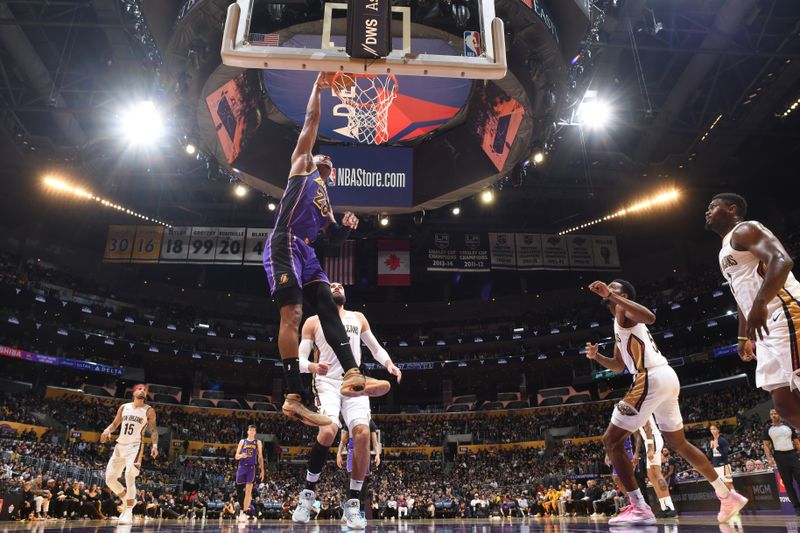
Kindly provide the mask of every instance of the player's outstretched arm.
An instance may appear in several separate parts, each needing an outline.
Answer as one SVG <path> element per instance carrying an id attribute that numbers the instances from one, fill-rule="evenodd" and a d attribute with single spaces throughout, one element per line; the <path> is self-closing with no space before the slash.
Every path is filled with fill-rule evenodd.
<path id="1" fill-rule="evenodd" d="M 595 361 L 604 367 L 615 372 L 623 372 L 625 368 L 625 365 L 620 352 L 618 348 L 615 345 L 614 352 L 614 357 L 609 357 L 605 356 L 599 352 L 599 345 L 587 342 L 585 347 L 586 351 L 586 357 L 591 360 Z"/>
<path id="2" fill-rule="evenodd" d="M 108 441 L 112 433 L 120 426 L 122 419 L 122 414 L 123 406 L 120 406 L 117 412 L 115 417 L 112 422 L 102 433 L 100 439 L 102 444 Z"/>
<path id="3" fill-rule="evenodd" d="M 361 323 L 361 339 L 370 351 L 374 359 L 386 368 L 389 373 L 397 378 L 397 382 L 400 383 L 402 376 L 402 372 L 392 361 L 388 353 L 380 344 L 372 332 L 369 324 L 364 314 L 356 311 L 356 315 Z"/>
<path id="4" fill-rule="evenodd" d="M 159 436 L 157 428 L 156 415 L 155 411 L 152 407 L 147 410 L 147 418 L 151 439 L 152 444 L 151 449 L 151 456 L 154 460 L 158 455 L 158 444 Z"/>
<path id="5" fill-rule="evenodd" d="M 754 299 L 752 308 L 746 320 L 746 336 L 754 341 L 770 333 L 767 324 L 768 314 L 767 303 L 775 297 L 784 285 L 794 265 L 793 261 L 780 242 L 771 231 L 756 221 L 746 221 L 735 228 L 731 237 L 731 245 L 735 250 L 747 251 L 751 253 L 765 265 L 763 282 Z"/>
<path id="6" fill-rule="evenodd" d="M 653 324 L 656 318 L 654 313 L 644 306 L 615 293 L 611 292 L 607 284 L 601 281 L 594 281 L 587 287 L 593 292 L 613 303 L 623 310 L 626 320 L 635 324 L 642 323 L 649 325 Z"/>
<path id="7" fill-rule="evenodd" d="M 291 157 L 291 170 L 290 175 L 294 175 L 307 173 L 312 170 L 314 165 L 312 151 L 314 145 L 316 141 L 320 119 L 320 101 L 321 89 L 329 85 L 330 74 L 320 73 L 317 78 L 312 89 L 307 106 L 304 123 L 294 151 Z"/>

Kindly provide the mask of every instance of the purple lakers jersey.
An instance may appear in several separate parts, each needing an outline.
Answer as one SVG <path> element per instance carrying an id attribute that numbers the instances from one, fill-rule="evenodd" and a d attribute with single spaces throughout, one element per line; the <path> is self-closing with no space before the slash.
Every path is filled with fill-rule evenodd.
<path id="1" fill-rule="evenodd" d="M 281 199 L 276 218 L 275 230 L 287 230 L 308 243 L 313 242 L 322 227 L 328 219 L 330 210 L 329 198 L 325 181 L 319 176 L 319 171 L 315 170 L 312 174 L 291 176 Z"/>
<path id="2" fill-rule="evenodd" d="M 239 462 L 240 465 L 250 466 L 257 464 L 257 453 L 258 449 L 257 445 L 257 441 L 253 440 L 244 439 L 241 452 L 244 456 Z"/>

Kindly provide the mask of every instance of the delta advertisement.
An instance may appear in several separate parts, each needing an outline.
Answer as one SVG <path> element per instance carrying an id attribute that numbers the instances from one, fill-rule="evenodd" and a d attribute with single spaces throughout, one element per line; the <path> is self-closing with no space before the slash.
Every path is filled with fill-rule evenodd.
<path id="1" fill-rule="evenodd" d="M 413 149 L 404 147 L 338 146 L 322 146 L 320 151 L 331 157 L 334 167 L 328 185 L 328 192 L 333 206 L 364 207 L 409 207 L 413 205 Z"/>

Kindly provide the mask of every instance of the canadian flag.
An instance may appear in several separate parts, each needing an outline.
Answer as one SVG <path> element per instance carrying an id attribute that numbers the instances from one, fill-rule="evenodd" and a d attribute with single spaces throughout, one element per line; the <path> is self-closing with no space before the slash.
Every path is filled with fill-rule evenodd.
<path id="1" fill-rule="evenodd" d="M 411 283 L 410 272 L 410 242 L 407 240 L 378 240 L 378 286 L 409 286 Z"/>

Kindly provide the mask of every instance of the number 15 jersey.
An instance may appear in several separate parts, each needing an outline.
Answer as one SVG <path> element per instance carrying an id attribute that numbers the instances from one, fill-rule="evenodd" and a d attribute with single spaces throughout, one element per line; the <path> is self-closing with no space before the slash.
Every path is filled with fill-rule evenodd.
<path id="1" fill-rule="evenodd" d="M 141 443 L 147 422 L 147 411 L 152 408 L 146 404 L 140 407 L 135 407 L 133 403 L 125 403 L 122 408 L 122 421 L 119 429 L 120 433 L 116 442 L 119 444 L 126 444 Z"/>

